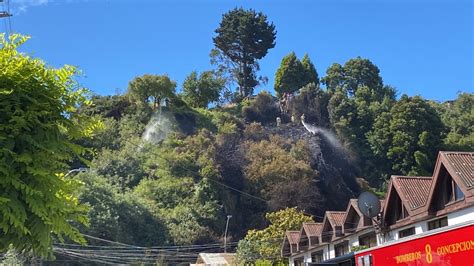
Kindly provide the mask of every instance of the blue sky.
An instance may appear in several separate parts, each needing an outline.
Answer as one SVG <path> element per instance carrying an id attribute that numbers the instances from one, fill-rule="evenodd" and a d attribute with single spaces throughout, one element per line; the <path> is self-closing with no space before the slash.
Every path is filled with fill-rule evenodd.
<path id="1" fill-rule="evenodd" d="M 262 88 L 273 91 L 274 74 L 283 56 L 294 50 L 299 57 L 308 52 L 321 77 L 332 63 L 343 63 L 356 56 L 368 58 L 380 68 L 384 82 L 397 88 L 400 94 L 421 95 L 426 98 L 443 101 L 455 98 L 458 91 L 474 92 L 473 49 L 473 3 L 469 0 L 430 0 L 408 1 L 385 0 L 369 1 L 343 0 L 271 1 L 267 0 L 239 1 L 213 0 L 198 1 L 109 0 L 10 0 L 14 15 L 11 19 L 13 31 L 31 35 L 32 39 L 21 49 L 57 67 L 66 64 L 75 65 L 83 71 L 82 84 L 98 94 L 114 94 L 118 91 L 125 92 L 128 83 L 133 77 L 147 73 L 154 74 L 166 73 L 180 85 L 186 76 L 193 70 L 210 70 L 209 53 L 213 47 L 212 38 L 224 12 L 236 7 L 253 8 L 266 14 L 276 26 L 277 32 L 276 45 L 261 62 L 260 74 L 269 77 L 269 83 Z"/>

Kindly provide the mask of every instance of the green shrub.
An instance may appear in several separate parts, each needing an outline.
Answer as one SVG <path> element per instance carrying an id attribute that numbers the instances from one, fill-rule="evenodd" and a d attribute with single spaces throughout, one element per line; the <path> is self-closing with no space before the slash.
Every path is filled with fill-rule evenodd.
<path id="1" fill-rule="evenodd" d="M 244 119 L 248 122 L 258 122 L 265 123 L 274 122 L 276 118 L 279 114 L 279 111 L 275 102 L 272 95 L 267 92 L 263 91 L 257 95 L 253 101 L 251 101 L 250 105 L 242 108 L 242 115 Z"/>

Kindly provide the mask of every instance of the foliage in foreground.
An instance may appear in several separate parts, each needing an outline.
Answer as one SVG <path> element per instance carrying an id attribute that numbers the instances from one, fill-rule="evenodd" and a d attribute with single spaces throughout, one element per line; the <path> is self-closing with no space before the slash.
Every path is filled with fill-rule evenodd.
<path id="1" fill-rule="evenodd" d="M 283 260 L 280 251 L 282 241 L 286 231 L 289 230 L 299 230 L 303 222 L 313 222 L 312 218 L 296 208 L 287 208 L 282 210 L 266 214 L 265 216 L 270 224 L 265 228 L 261 230 L 249 230 L 244 239 L 239 242 L 236 255 L 238 262 L 243 264 L 248 263 L 254 263 L 259 260 L 267 260 L 276 263 Z"/>
<path id="2" fill-rule="evenodd" d="M 76 73 L 76 69 L 70 66 L 56 69 L 47 66 L 41 60 L 32 58 L 18 52 L 17 48 L 26 41 L 27 37 L 12 35 L 8 42 L 2 34 L 0 41 L 0 171 L 0 252 L 6 250 L 11 244 L 17 251 L 31 250 L 38 255 L 47 256 L 52 254 L 51 246 L 54 238 L 61 240 L 66 237 L 80 243 L 85 243 L 84 239 L 72 222 L 87 224 L 86 207 L 78 202 L 76 193 L 79 183 L 60 174 L 68 168 L 67 162 L 72 156 L 84 152 L 81 147 L 73 143 L 73 140 L 84 137 L 90 137 L 99 124 L 84 116 L 75 113 L 77 105 L 86 104 L 85 90 L 77 89 L 73 77 Z"/>

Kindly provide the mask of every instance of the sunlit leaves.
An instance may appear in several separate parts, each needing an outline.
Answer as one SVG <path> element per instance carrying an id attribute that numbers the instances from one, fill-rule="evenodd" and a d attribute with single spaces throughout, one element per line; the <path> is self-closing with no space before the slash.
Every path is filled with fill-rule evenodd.
<path id="1" fill-rule="evenodd" d="M 89 117 L 84 117 L 76 113 L 78 106 L 87 102 L 87 91 L 79 87 L 73 78 L 77 71 L 73 66 L 67 66 L 57 69 L 49 67 L 42 60 L 32 58 L 15 50 L 29 38 L 13 34 L 7 41 L 3 34 L 0 38 L 0 173 L 0 250 L 5 250 L 11 245 L 19 251 L 31 250 L 39 255 L 46 256 L 51 254 L 52 237 L 60 239 L 67 237 L 79 243 L 85 242 L 77 229 L 71 225 L 72 220 L 86 225 L 85 207 L 79 204 L 75 196 L 79 184 L 56 174 L 67 169 L 67 162 L 73 155 L 85 152 L 81 147 L 71 142 L 76 139 L 92 136 L 95 130 L 102 126 L 99 121 Z"/>

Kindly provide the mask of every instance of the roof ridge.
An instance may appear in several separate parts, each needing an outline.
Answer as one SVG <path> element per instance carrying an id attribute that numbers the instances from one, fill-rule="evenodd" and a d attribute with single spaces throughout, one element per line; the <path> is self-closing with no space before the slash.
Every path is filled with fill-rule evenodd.
<path id="1" fill-rule="evenodd" d="M 393 178 L 405 178 L 420 179 L 431 179 L 434 177 L 430 176 L 410 176 L 396 175 L 392 175 Z"/>
<path id="2" fill-rule="evenodd" d="M 439 151 L 439 153 L 448 154 L 465 154 L 474 155 L 474 152 L 462 151 Z"/>

